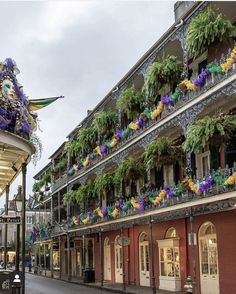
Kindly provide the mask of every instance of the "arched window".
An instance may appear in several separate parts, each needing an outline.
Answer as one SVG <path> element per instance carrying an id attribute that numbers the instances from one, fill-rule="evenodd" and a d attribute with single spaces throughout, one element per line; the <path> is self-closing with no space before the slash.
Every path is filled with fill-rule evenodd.
<path id="1" fill-rule="evenodd" d="M 139 242 L 141 242 L 148 241 L 148 237 L 146 233 L 141 233 L 139 237 Z"/>
<path id="2" fill-rule="evenodd" d="M 207 223 L 204 223 L 201 227 L 199 231 L 199 237 L 205 236 L 208 235 L 216 234 L 215 226 L 210 222 L 205 222 Z"/>
<path id="3" fill-rule="evenodd" d="M 173 227 L 172 227 L 168 229 L 166 233 L 165 238 L 174 238 L 178 237 L 178 235 L 176 229 Z"/>

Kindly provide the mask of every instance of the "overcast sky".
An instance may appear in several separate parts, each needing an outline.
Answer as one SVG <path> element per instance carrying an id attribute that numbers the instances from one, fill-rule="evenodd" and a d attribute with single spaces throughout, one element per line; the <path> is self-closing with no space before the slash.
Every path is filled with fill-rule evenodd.
<path id="1" fill-rule="evenodd" d="M 31 163 L 28 167 L 27 182 L 27 193 L 30 194 L 33 181 L 32 177 L 49 162 L 48 157 L 65 141 L 66 137 L 86 115 L 87 109 L 93 109 L 138 60 L 160 37 L 174 23 L 174 1 L 98 1 L 92 1 L 8 2 L 0 2 L 1 20 L 1 37 L 0 60 L 10 57 L 15 60 L 21 72 L 18 76 L 18 81 L 23 85 L 25 94 L 33 98 L 40 98 L 64 95 L 65 99 L 58 100 L 49 106 L 39 111 L 40 127 L 43 131 L 38 133 L 43 144 L 43 154 L 41 160 L 35 168 Z M 17 185 L 21 182 L 20 176 L 11 187 L 11 195 L 15 194 Z M 1 207 L 5 197 L 1 197 L 0 203 Z"/>

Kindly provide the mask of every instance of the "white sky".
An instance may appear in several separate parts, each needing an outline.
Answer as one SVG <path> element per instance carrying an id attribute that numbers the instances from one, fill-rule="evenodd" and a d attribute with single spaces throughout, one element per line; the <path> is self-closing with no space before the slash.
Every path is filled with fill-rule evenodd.
<path id="1" fill-rule="evenodd" d="M 31 163 L 28 167 L 27 180 L 27 193 L 30 194 L 33 181 L 32 177 L 49 162 L 48 157 L 65 141 L 66 137 L 81 120 L 85 118 L 88 109 L 93 109 L 138 60 L 160 37 L 174 22 L 174 1 L 102 1 L 85 1 L 13 2 L 0 2 L 1 20 L 1 39 L 0 60 L 3 61 L 8 57 L 14 58 L 21 72 L 18 76 L 18 80 L 24 87 L 25 94 L 33 98 L 40 98 L 64 95 L 65 99 L 58 100 L 51 105 L 39 111 L 40 127 L 43 131 L 38 133 L 43 144 L 43 152 L 42 159 L 35 168 Z M 21 181 L 21 175 L 10 188 L 10 195 L 16 193 L 17 186 Z M 0 201 L 1 208 L 5 200 L 4 195 Z"/>

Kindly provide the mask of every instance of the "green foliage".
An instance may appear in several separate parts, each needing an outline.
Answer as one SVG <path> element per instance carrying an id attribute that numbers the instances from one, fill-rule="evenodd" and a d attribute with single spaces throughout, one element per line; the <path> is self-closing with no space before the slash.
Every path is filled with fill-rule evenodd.
<path id="1" fill-rule="evenodd" d="M 83 205 L 87 205 L 89 203 L 90 199 L 92 199 L 96 198 L 96 195 L 94 187 L 94 181 L 90 180 L 88 180 L 88 181 L 85 185 L 81 185 L 78 189 L 74 191 L 72 190 L 64 194 L 64 198 L 63 198 L 65 203 L 70 203 L 77 204 L 81 206 L 83 203 Z"/>
<path id="2" fill-rule="evenodd" d="M 179 146 L 174 146 L 171 140 L 166 137 L 160 137 L 154 142 L 147 146 L 144 153 L 144 163 L 146 167 L 147 171 L 154 167 L 161 168 L 162 165 L 167 164 L 172 164 L 176 162 L 177 161 L 181 163 L 183 159 L 183 152 L 181 147 Z"/>
<path id="3" fill-rule="evenodd" d="M 135 161 L 133 158 L 129 157 L 122 161 L 115 173 L 114 182 L 116 186 L 119 186 L 120 182 L 124 179 L 128 177 L 135 179 L 139 178 L 144 172 L 144 167 L 142 163 L 138 161 Z"/>
<path id="4" fill-rule="evenodd" d="M 35 153 L 32 156 L 32 161 L 34 165 L 35 166 L 36 166 L 38 161 L 41 159 L 43 147 L 42 148 L 42 143 L 39 137 L 34 133 L 33 133 L 30 138 L 30 142 L 34 145 L 35 149 Z"/>
<path id="5" fill-rule="evenodd" d="M 33 185 L 32 190 L 34 193 L 39 192 L 41 187 L 40 182 L 35 182 Z"/>
<path id="6" fill-rule="evenodd" d="M 230 21 L 225 18 L 220 14 L 217 15 L 215 11 L 209 8 L 207 10 L 199 14 L 199 16 L 193 19 L 188 28 L 186 39 L 187 47 L 190 56 L 195 58 L 207 50 L 210 45 L 217 42 L 221 42 L 225 39 L 227 39 L 235 35 L 236 31 L 236 27 L 232 25 Z"/>
<path id="7" fill-rule="evenodd" d="M 54 168 L 51 169 L 51 172 L 54 174 L 60 171 L 58 170 L 61 170 L 62 171 L 66 169 L 67 162 L 67 158 L 64 158 L 60 160 L 54 167 Z"/>
<path id="8" fill-rule="evenodd" d="M 83 156 L 87 154 L 89 152 L 93 150 L 96 146 L 96 142 L 98 138 L 97 130 L 93 127 L 88 127 L 90 128 L 85 128 L 80 130 L 78 136 L 77 141 L 78 139 L 78 144 L 80 147 L 82 157 Z"/>
<path id="9" fill-rule="evenodd" d="M 236 115 L 226 115 L 220 114 L 212 117 L 206 116 L 204 118 L 200 119 L 193 124 L 189 129 L 187 133 L 187 138 L 183 145 L 183 149 L 186 151 L 200 152 L 203 147 L 208 143 L 213 144 L 216 146 L 220 146 L 221 143 L 225 142 L 231 138 L 234 134 L 236 130 Z"/>
<path id="10" fill-rule="evenodd" d="M 40 181 L 43 187 L 44 184 L 45 185 L 47 186 L 51 181 L 51 175 L 48 173 L 47 173 L 44 175 L 43 176 Z"/>
<path id="11" fill-rule="evenodd" d="M 167 57 L 150 65 L 149 69 L 148 70 L 146 79 L 145 84 L 143 89 L 146 94 L 148 99 L 151 103 L 154 102 L 158 94 L 163 95 L 162 91 L 166 85 L 170 85 L 172 87 L 174 84 L 179 82 L 182 71 L 182 63 L 174 56 L 167 56 Z"/>
<path id="12" fill-rule="evenodd" d="M 110 174 L 106 173 L 102 173 L 97 176 L 95 180 L 95 191 L 97 194 L 98 195 L 103 192 L 106 191 L 110 191 L 114 186 L 114 177 Z"/>
<path id="13" fill-rule="evenodd" d="M 140 114 L 144 109 L 144 104 L 145 98 L 142 92 L 135 91 L 134 87 L 130 87 L 125 90 L 124 91 L 121 96 L 117 102 L 117 107 L 118 109 L 126 114 L 129 120 L 135 120 Z"/>
<path id="14" fill-rule="evenodd" d="M 110 111 L 106 111 L 108 112 L 101 112 L 95 113 L 92 125 L 99 133 L 99 134 L 103 136 L 105 135 L 114 133 L 114 130 L 115 132 L 118 121 L 118 117 L 117 113 Z"/>
<path id="15" fill-rule="evenodd" d="M 81 153 L 81 147 L 78 140 L 71 140 L 73 141 L 68 141 L 65 145 L 65 151 L 69 152 L 70 156 L 74 157 L 79 156 L 77 155 Z"/>

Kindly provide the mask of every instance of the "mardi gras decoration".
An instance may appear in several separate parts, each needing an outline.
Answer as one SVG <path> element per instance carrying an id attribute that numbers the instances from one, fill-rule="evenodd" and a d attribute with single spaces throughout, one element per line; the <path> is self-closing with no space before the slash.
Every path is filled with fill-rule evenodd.
<path id="1" fill-rule="evenodd" d="M 221 174 L 217 171 L 201 182 L 199 183 L 195 182 L 190 178 L 188 177 L 173 190 L 170 186 L 164 186 L 162 190 L 156 196 L 150 192 L 138 198 L 131 197 L 131 199 L 126 201 L 122 199 L 116 202 L 114 208 L 108 207 L 101 209 L 100 207 L 96 208 L 93 212 L 89 212 L 84 214 L 82 213 L 77 217 L 68 217 L 66 222 L 69 227 L 76 225 L 86 224 L 94 223 L 100 219 L 114 219 L 121 215 L 121 212 L 126 212 L 130 209 L 139 213 L 142 213 L 147 205 L 160 206 L 163 202 L 165 198 L 178 197 L 186 193 L 193 193 L 197 196 L 201 197 L 215 185 L 226 186 L 231 186 L 236 184 L 236 171 L 230 176 L 227 179 L 221 176 Z M 36 235 L 39 233 L 36 231 Z"/>
<path id="2" fill-rule="evenodd" d="M 192 81 L 187 79 L 183 80 L 176 88 L 173 94 L 169 96 L 163 96 L 154 110 L 152 111 L 146 107 L 144 110 L 136 120 L 130 123 L 126 129 L 122 130 L 117 130 L 114 135 L 112 139 L 108 141 L 101 146 L 95 146 L 93 153 L 90 153 L 74 165 L 67 168 L 67 174 L 72 175 L 83 167 L 87 168 L 91 164 L 93 159 L 98 156 L 102 157 L 106 155 L 109 151 L 109 149 L 115 148 L 120 141 L 126 139 L 132 131 L 136 131 L 140 129 L 144 126 L 147 121 L 157 119 L 162 113 L 164 108 L 172 105 L 177 103 L 181 98 L 184 95 L 189 91 L 196 91 L 200 88 L 204 86 L 211 73 L 212 74 L 223 74 L 227 72 L 233 65 L 236 61 L 236 45 L 231 52 L 230 57 L 226 61 L 226 62 L 219 65 L 212 63 L 206 66 L 195 80 Z"/>
<path id="3" fill-rule="evenodd" d="M 19 72 L 15 62 L 11 58 L 7 58 L 0 66 L 0 108 L 0 129 L 8 131 L 16 134 L 29 140 L 31 134 L 35 130 L 36 126 L 36 114 L 31 113 L 29 106 L 29 102 L 27 96 L 23 93 L 22 86 L 18 82 L 16 76 Z"/>
<path id="4" fill-rule="evenodd" d="M 234 185 L 236 182 L 236 172 L 234 172 L 231 177 L 230 175 L 228 178 L 224 183 L 226 185 Z"/>

